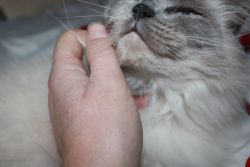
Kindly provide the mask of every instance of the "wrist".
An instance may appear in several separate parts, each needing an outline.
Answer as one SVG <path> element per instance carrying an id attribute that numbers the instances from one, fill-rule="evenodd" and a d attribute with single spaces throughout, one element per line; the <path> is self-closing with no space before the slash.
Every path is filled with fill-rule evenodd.
<path id="1" fill-rule="evenodd" d="M 72 148 L 66 152 L 65 151 L 62 155 L 62 167 L 129 167 L 139 167 L 140 165 L 141 156 L 141 152 L 136 149 L 134 151 L 130 151 L 129 150 L 130 154 L 127 154 L 126 148 L 123 149 L 119 148 L 120 149 L 110 147 L 106 147 L 103 145 L 100 147 L 96 145 L 90 149 L 79 146 L 79 147 Z"/>

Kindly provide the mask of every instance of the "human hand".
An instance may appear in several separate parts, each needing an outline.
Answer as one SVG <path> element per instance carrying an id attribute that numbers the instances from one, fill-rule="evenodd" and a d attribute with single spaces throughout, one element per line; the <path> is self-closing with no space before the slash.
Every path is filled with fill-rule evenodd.
<path id="1" fill-rule="evenodd" d="M 121 70 L 113 48 L 109 44 L 107 38 L 108 36 L 103 26 L 98 24 L 94 24 L 89 27 L 88 31 L 78 30 L 64 33 L 59 40 L 54 53 L 54 60 L 49 82 L 49 105 L 50 113 L 56 139 L 58 144 L 62 159 L 62 166 L 67 167 L 71 166 L 78 167 L 88 166 L 89 167 L 95 166 L 100 167 L 120 167 L 124 166 L 134 167 L 139 166 L 142 146 L 142 129 L 139 114 L 136 110 L 135 104 Z M 76 36 L 81 37 L 87 44 L 87 53 L 90 66 L 90 76 L 87 76 L 86 72 L 83 67 L 82 60 L 83 50 L 81 45 Z"/>

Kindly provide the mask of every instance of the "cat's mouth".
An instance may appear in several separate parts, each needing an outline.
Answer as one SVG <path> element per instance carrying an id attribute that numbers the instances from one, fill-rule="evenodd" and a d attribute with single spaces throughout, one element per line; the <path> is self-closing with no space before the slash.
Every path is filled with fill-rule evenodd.
<path id="1" fill-rule="evenodd" d="M 136 105 L 138 109 L 142 109 L 150 105 L 150 93 L 149 93 L 141 88 L 137 89 L 139 88 L 135 89 L 137 90 L 133 89 L 134 88 L 130 86 L 130 89 Z"/>
<path id="2" fill-rule="evenodd" d="M 121 38 L 127 35 L 132 32 L 138 33 L 137 30 L 136 25 L 137 27 L 137 23 L 133 20 L 130 20 L 126 22 L 123 28 L 124 28 L 122 32 L 121 31 L 120 36 Z"/>
<path id="3" fill-rule="evenodd" d="M 134 27 L 132 28 L 127 30 L 121 33 L 121 38 L 129 34 L 134 32 L 135 33 L 140 36 L 136 28 Z"/>
<path id="4" fill-rule="evenodd" d="M 133 96 L 134 98 L 135 103 L 138 110 L 148 107 L 150 104 L 150 99 L 148 95 L 143 95 L 145 96 Z"/>
<path id="5" fill-rule="evenodd" d="M 128 35 L 129 34 L 134 33 L 138 35 L 142 41 L 144 41 L 138 27 L 139 22 L 138 24 L 135 20 L 130 20 L 126 22 L 123 27 L 123 30 L 120 34 L 120 38 L 122 38 Z"/>

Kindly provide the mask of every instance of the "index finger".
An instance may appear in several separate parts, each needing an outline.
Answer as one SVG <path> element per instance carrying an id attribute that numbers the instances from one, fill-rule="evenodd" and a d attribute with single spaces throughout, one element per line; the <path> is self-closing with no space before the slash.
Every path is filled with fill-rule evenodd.
<path id="1" fill-rule="evenodd" d="M 84 42 L 85 42 L 85 40 L 86 32 L 82 30 L 69 30 L 71 31 L 64 32 L 58 40 L 54 53 L 53 62 L 48 83 L 50 90 L 58 91 L 62 91 L 58 88 L 58 84 L 65 87 L 66 80 L 68 85 L 72 84 L 71 85 L 70 87 L 80 87 L 76 84 L 82 83 L 80 84 L 85 84 L 87 79 L 86 80 L 87 75 L 82 61 L 83 51 L 83 47 L 81 43 L 79 42 L 80 40 Z"/>
<path id="2" fill-rule="evenodd" d="M 54 57 L 53 61 L 55 65 L 56 64 L 59 63 L 60 65 L 75 64 L 82 65 L 83 48 L 86 46 L 82 46 L 86 43 L 86 31 L 82 30 L 70 30 L 65 32 L 64 32 L 59 39 L 56 46 L 54 53 Z"/>

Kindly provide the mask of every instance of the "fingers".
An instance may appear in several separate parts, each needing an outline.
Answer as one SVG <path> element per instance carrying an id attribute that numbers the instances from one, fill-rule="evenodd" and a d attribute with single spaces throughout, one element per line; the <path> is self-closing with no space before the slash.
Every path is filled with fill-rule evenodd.
<path id="1" fill-rule="evenodd" d="M 127 85 L 122 72 L 117 58 L 114 49 L 111 45 L 111 43 L 108 39 L 108 35 L 103 25 L 99 24 L 93 24 L 88 27 L 88 32 L 81 30 L 72 30 L 64 33 L 60 38 L 55 49 L 54 56 L 54 62 L 53 64 L 49 82 L 49 86 L 54 84 L 57 90 L 63 89 L 58 86 L 60 85 L 64 86 L 65 91 L 67 86 L 67 90 L 72 91 L 73 84 L 75 87 L 79 87 L 79 84 L 86 86 L 89 80 L 93 81 L 99 84 L 93 84 L 99 87 L 103 87 L 107 86 L 119 89 L 122 87 L 127 89 Z M 86 74 L 82 60 L 83 52 L 83 47 L 79 41 L 83 41 L 83 43 L 87 43 L 86 49 L 90 68 L 90 77 Z"/>
<path id="2" fill-rule="evenodd" d="M 115 54 L 114 48 L 111 46 L 111 42 L 108 40 L 108 36 L 106 31 L 103 25 L 99 24 L 93 24 L 88 27 L 87 42 L 87 52 L 89 63 L 90 63 L 91 77 L 98 77 L 96 78 L 104 77 L 111 83 L 110 79 L 111 80 L 123 79 L 123 75 L 121 71 L 119 63 Z"/>
<path id="3" fill-rule="evenodd" d="M 54 64 L 58 66 L 66 65 L 72 65 L 70 64 L 78 65 L 81 67 L 82 67 L 82 63 L 83 47 L 83 43 L 86 43 L 86 31 L 80 30 L 69 30 L 62 34 L 57 43 L 57 45 L 55 49 L 54 58 Z"/>
<path id="4" fill-rule="evenodd" d="M 72 87 L 73 88 L 77 88 L 81 87 L 83 92 L 85 86 L 87 82 L 87 76 L 82 63 L 83 47 L 80 41 L 85 42 L 87 41 L 85 39 L 86 35 L 86 31 L 80 30 L 71 30 L 62 34 L 57 43 L 54 53 L 54 59 L 50 76 L 48 83 L 49 88 L 55 92 L 59 94 L 63 94 L 62 93 L 66 94 L 73 91 Z M 60 90 L 64 90 L 64 92 L 62 91 Z"/>

